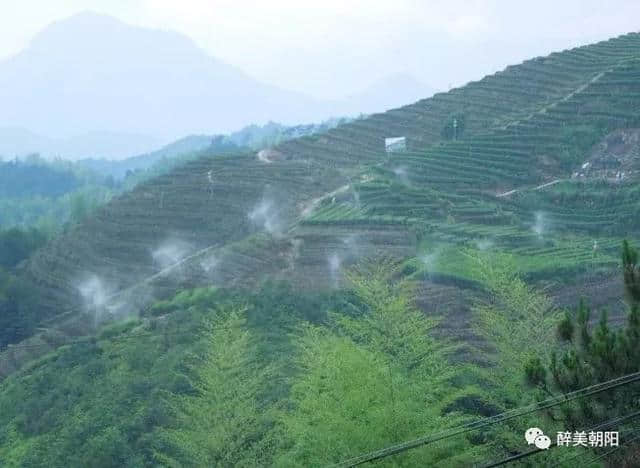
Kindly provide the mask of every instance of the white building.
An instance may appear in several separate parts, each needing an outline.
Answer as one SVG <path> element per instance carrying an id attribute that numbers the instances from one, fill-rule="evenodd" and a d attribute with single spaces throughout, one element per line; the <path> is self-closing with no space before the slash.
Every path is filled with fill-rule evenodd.
<path id="1" fill-rule="evenodd" d="M 406 151 L 406 137 L 391 137 L 389 138 L 385 138 L 385 148 L 387 153 L 401 152 Z"/>

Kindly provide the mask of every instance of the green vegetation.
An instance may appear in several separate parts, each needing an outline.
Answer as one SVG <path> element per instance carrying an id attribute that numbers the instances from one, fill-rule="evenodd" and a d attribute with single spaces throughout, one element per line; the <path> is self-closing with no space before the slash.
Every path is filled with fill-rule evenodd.
<path id="1" fill-rule="evenodd" d="M 450 118 L 449 118 L 442 131 L 442 135 L 443 139 L 448 140 L 456 140 L 463 137 L 465 122 L 463 114 L 457 114 Z"/>
<path id="2" fill-rule="evenodd" d="M 535 402 L 538 395 L 529 386 L 533 376 L 531 362 L 549 362 L 560 313 L 544 295 L 528 286 L 515 274 L 511 256 L 468 252 L 475 280 L 485 285 L 490 295 L 474 307 L 475 329 L 489 350 L 485 366 L 453 363 L 459 345 L 438 333 L 441 317 L 428 318 L 415 307 L 416 282 L 404 273 L 405 265 L 379 258 L 362 264 L 348 272 L 349 289 L 318 295 L 299 293 L 283 283 L 267 283 L 252 295 L 243 290 L 206 288 L 184 290 L 171 299 L 155 303 L 142 317 L 104 327 L 98 334 L 61 347 L 26 366 L 0 384 L 0 456 L 7 466 L 158 466 L 325 466 L 367 452 Z M 460 436 L 389 458 L 382 466 L 468 466 L 477 461 L 493 459 L 522 444 L 522 427 L 541 424 L 541 412 L 467 436 Z M 539 458 L 558 462 L 568 453 L 551 452 Z M 548 421 L 544 428 L 562 428 L 558 422 Z"/>
<path id="3" fill-rule="evenodd" d="M 15 343 L 32 335 L 38 323 L 37 307 L 38 297 L 38 291 L 29 283 L 12 273 L 0 268 L 0 351 L 4 350 L 8 344 Z"/>
<path id="4" fill-rule="evenodd" d="M 27 259 L 39 248 L 46 244 L 47 238 L 44 233 L 33 228 L 23 231 L 17 228 L 13 228 L 4 231 L 0 230 L 0 350 L 4 349 L 9 343 L 14 343 L 31 335 L 37 323 L 37 317 L 35 313 L 35 305 L 37 301 L 37 289 L 17 275 L 15 269 L 22 262 Z"/>
<path id="5" fill-rule="evenodd" d="M 300 375 L 292 384 L 291 399 L 294 411 L 283 416 L 285 434 L 294 443 L 287 453 L 278 460 L 285 466 L 322 466 L 339 462 L 359 454 L 416 437 L 435 428 L 439 430 L 460 423 L 462 418 L 446 411 L 447 406 L 464 392 L 451 382 L 461 371 L 448 363 L 449 348 L 434 339 L 432 330 L 436 322 L 425 317 L 411 305 L 411 284 L 406 281 L 390 284 L 389 277 L 395 270 L 387 262 L 376 262 L 350 275 L 353 292 L 362 304 L 362 309 L 346 316 L 337 312 L 331 315 L 330 328 L 311 326 L 302 327 L 297 336 L 298 364 Z M 474 454 L 464 438 L 429 450 L 422 450 L 396 458 L 396 466 L 410 466 L 427 461 L 431 465 L 461 463 L 465 456 L 468 462 Z"/>
<path id="6" fill-rule="evenodd" d="M 251 332 L 247 331 L 244 311 L 236 306 L 223 308 L 206 324 L 204 335 L 205 350 L 203 356 L 193 357 L 190 369 L 194 383 L 186 376 L 183 383 L 190 391 L 184 395 L 174 395 L 172 399 L 176 415 L 174 428 L 166 429 L 162 438 L 170 448 L 165 451 L 173 454 L 159 456 L 160 460 L 170 465 L 207 466 L 264 466 L 270 463 L 270 447 L 266 435 L 274 424 L 273 412 L 267 408 L 261 397 L 274 373 L 269 367 L 262 367 L 257 359 L 258 350 Z"/>
<path id="7" fill-rule="evenodd" d="M 119 189 L 111 177 L 104 177 L 83 168 L 76 164 L 58 159 L 47 161 L 34 154 L 24 159 L 0 163 L 0 228 L 5 229 L 13 227 L 29 228 L 33 227 L 46 231 L 48 236 L 52 236 L 62 230 L 66 223 L 75 224 L 81 221 L 97 207 L 107 203 Z"/>
<path id="8" fill-rule="evenodd" d="M 640 34 L 631 34 L 605 42 L 536 59 L 413 105 L 359 119 L 292 139 L 278 126 L 248 127 L 237 144 L 221 137 L 207 150 L 161 161 L 154 169 L 129 175 L 122 186 L 107 187 L 96 203 L 75 191 L 57 196 L 66 209 L 58 218 L 72 221 L 58 236 L 29 257 L 42 242 L 35 232 L 5 233 L 0 298 L 3 312 L 0 372 L 8 377 L 0 384 L 0 457 L 9 466 L 273 466 L 321 466 L 504 412 L 637 369 L 638 314 L 637 253 L 625 244 L 623 265 L 630 304 L 628 325 L 619 330 L 614 325 L 624 313 L 618 275 L 620 241 L 638 235 L 638 91 Z M 545 432 L 590 426 L 636 409 L 631 389 L 527 416 L 399 454 L 380 462 L 384 466 L 465 466 L 527 451 L 522 435 L 527 427 L 544 426 Z M 596 165 L 600 153 L 625 160 L 627 178 L 582 174 L 586 162 Z M 93 330 L 87 317 L 127 306 L 137 318 Z M 537 453 L 530 463 L 562 463 L 580 451 Z M 572 313 L 581 296 L 609 314 L 594 326 L 585 305 Z M 406 136 L 407 152 L 386 154 L 383 143 L 387 136 Z M 85 275 L 109 286 L 92 294 L 80 286 Z M 606 146 L 611 135 L 619 135 L 618 144 Z M 256 150 L 271 144 L 267 155 Z"/>
<path id="9" fill-rule="evenodd" d="M 0 231 L 0 267 L 7 270 L 15 268 L 20 262 L 26 259 L 37 249 L 43 246 L 47 239 L 44 233 L 33 228 L 24 231 L 17 228 L 13 228 L 4 231 Z"/>
<path id="10" fill-rule="evenodd" d="M 119 161 L 86 159 L 74 162 L 57 159 L 48 162 L 35 153 L 23 159 L 4 162 L 0 161 L 0 228 L 18 227 L 36 227 L 47 231 L 52 235 L 81 222 L 90 214 L 116 196 L 133 189 L 143 182 L 165 174 L 177 167 L 202 156 L 203 152 L 219 154 L 236 154 L 241 150 L 266 148 L 291 139 L 326 131 L 348 121 L 348 119 L 331 119 L 318 124 L 287 126 L 271 122 L 262 126 L 252 125 L 227 135 L 185 137 L 157 151 Z"/>
<path id="11" fill-rule="evenodd" d="M 182 237 L 198 248 L 238 243 L 265 227 L 248 217 L 263 202 L 270 202 L 279 228 L 287 232 L 287 238 L 303 246 L 293 265 L 310 284 L 325 284 L 327 257 L 341 240 L 334 232 L 365 239 L 371 250 L 393 240 L 392 254 L 407 258 L 415 257 L 415 238 L 445 245 L 445 250 L 455 252 L 459 246 L 489 241 L 498 249 L 517 257 L 526 281 L 574 281 L 578 275 L 599 275 L 615 266 L 614 245 L 636 229 L 639 191 L 634 188 L 634 172 L 618 183 L 596 178 L 571 178 L 589 158 L 594 145 L 615 131 L 632 131 L 637 122 L 638 95 L 633 86 L 640 71 L 637 55 L 639 36 L 633 33 L 612 40 L 531 60 L 457 89 L 402 108 L 345 123 L 321 132 L 281 142 L 272 148 L 274 160 L 260 160 L 255 151 L 221 154 L 214 147 L 117 197 L 87 224 L 68 232 L 47 250 L 46 259 L 28 264 L 28 275 L 58 298 L 42 304 L 42 316 L 49 317 L 61 309 L 77 306 L 77 294 L 72 280 L 60 282 L 52 278 L 67 278 L 71 270 L 64 245 L 74 245 L 75 269 L 117 278 L 115 288 L 124 288 L 133 264 L 140 280 L 155 267 L 149 252 L 167 237 Z M 229 276 L 249 283 L 273 272 L 267 257 L 274 252 L 266 249 L 243 256 L 265 261 L 245 272 L 232 268 Z M 386 155 L 382 141 L 390 135 L 406 136 L 408 152 Z M 458 261 L 437 267 L 453 281 L 464 280 L 464 263 L 457 273 Z M 465 129 L 457 139 L 448 139 L 442 130 L 455 117 Z"/>
<path id="12" fill-rule="evenodd" d="M 0 162 L 0 197 L 12 197 L 41 196 L 56 197 L 69 192 L 77 188 L 79 182 L 72 172 L 64 168 L 45 164 L 43 160 L 34 155 L 23 162 L 18 160 L 5 162 Z"/>
<path id="13" fill-rule="evenodd" d="M 609 324 L 606 310 L 602 311 L 600 319 L 596 325 L 590 322 L 591 309 L 582 301 L 574 312 L 568 313 L 557 325 L 557 335 L 561 344 L 550 356 L 541 355 L 528 361 L 525 367 L 527 380 L 532 385 L 547 392 L 567 393 L 640 371 L 640 280 L 638 274 L 638 252 L 625 241 L 623 245 L 622 260 L 625 289 L 629 307 L 626 326 L 616 329 Z M 591 398 L 562 406 L 550 415 L 553 419 L 561 420 L 568 429 L 586 427 L 594 421 L 604 421 L 631 415 L 638 411 L 638 384 L 634 383 L 615 390 L 604 392 Z M 616 457 L 619 462 L 634 465 L 633 450 Z M 618 423 L 614 429 L 626 434 L 635 427 L 636 423 Z"/>
<path id="14" fill-rule="evenodd" d="M 352 274 L 352 291 L 322 301 L 334 310 L 320 322 L 305 322 L 303 317 L 318 318 L 314 309 L 302 310 L 289 338 L 273 331 L 291 327 L 290 302 L 302 307 L 304 299 L 277 285 L 266 285 L 259 294 L 241 299 L 235 292 L 203 289 L 180 293 L 174 299 L 157 304 L 150 313 L 159 318 L 144 318 L 106 327 L 97 337 L 63 347 L 37 361 L 0 384 L 0 456 L 7 466 L 87 466 L 136 466 L 159 463 L 171 466 L 240 465 L 317 466 L 411 437 L 459 423 L 461 416 L 444 409 L 465 391 L 453 382 L 459 370 L 446 364 L 449 348 L 432 337 L 434 323 L 412 307 L 410 283 L 388 284 L 393 271 L 387 264 Z M 401 465 L 413 465 L 418 460 L 431 460 L 433 464 L 460 463 L 474 454 L 465 438 L 399 458 Z M 266 306 L 275 320 L 258 328 L 253 325 Z M 310 297 L 305 307 L 312 307 L 319 302 Z M 350 304 L 347 315 L 339 304 Z"/>

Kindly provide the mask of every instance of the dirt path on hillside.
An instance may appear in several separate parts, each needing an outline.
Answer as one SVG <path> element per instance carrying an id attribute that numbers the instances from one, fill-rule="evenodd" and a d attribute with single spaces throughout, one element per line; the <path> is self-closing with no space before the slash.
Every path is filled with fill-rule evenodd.
<path id="1" fill-rule="evenodd" d="M 348 184 L 344 185 L 333 191 L 324 194 L 318 197 L 313 199 L 302 209 L 301 214 L 304 217 L 308 216 L 321 202 L 327 199 L 332 198 L 337 195 L 345 192 L 351 189 L 354 184 L 352 181 Z M 360 178 L 359 183 L 365 183 L 370 181 L 374 179 L 375 177 L 366 174 Z"/>
<path id="2" fill-rule="evenodd" d="M 326 193 L 319 197 L 312 199 L 307 205 L 301 212 L 302 216 L 305 217 L 309 215 L 322 201 L 339 194 L 345 192 L 349 190 L 352 184 L 346 184 L 331 192 Z"/>
<path id="3" fill-rule="evenodd" d="M 529 190 L 536 191 L 556 184 L 565 181 L 569 179 L 555 179 L 555 180 L 533 187 L 524 187 L 511 190 L 506 192 L 500 193 L 495 196 L 499 198 L 509 196 L 515 193 L 519 193 L 520 192 Z"/>
<path id="4" fill-rule="evenodd" d="M 530 120 L 537 115 L 546 113 L 546 111 L 555 107 L 559 104 L 567 101 L 577 94 L 583 91 L 588 87 L 599 80 L 607 73 L 612 72 L 615 66 L 602 71 L 598 73 L 589 80 L 582 84 L 560 99 L 549 104 L 528 115 L 524 118 L 519 120 L 515 120 L 503 126 L 502 129 L 505 130 L 511 126 L 516 125 L 524 121 Z"/>

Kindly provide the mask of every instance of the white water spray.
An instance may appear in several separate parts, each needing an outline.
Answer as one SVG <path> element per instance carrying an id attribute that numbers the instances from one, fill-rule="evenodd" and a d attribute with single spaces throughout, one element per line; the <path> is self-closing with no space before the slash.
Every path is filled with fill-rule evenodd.
<path id="1" fill-rule="evenodd" d="M 328 262 L 330 277 L 332 283 L 334 287 L 338 287 L 340 280 L 340 272 L 342 260 L 338 254 L 334 253 L 327 258 Z"/>
<path id="2" fill-rule="evenodd" d="M 409 182 L 408 175 L 406 167 L 402 166 L 393 169 L 393 173 L 397 176 L 398 180 L 404 185 L 409 185 Z"/>
<path id="3" fill-rule="evenodd" d="M 479 239 L 475 241 L 475 243 L 476 247 L 481 251 L 485 251 L 493 247 L 494 246 L 494 242 L 492 240 L 488 239 Z"/>
<path id="4" fill-rule="evenodd" d="M 532 229 L 536 235 L 540 238 L 542 238 L 548 228 L 545 214 L 539 211 L 535 213 L 535 221 L 532 227 Z"/>
<path id="5" fill-rule="evenodd" d="M 93 326 L 97 326 L 107 313 L 111 313 L 110 309 L 108 306 L 109 298 L 113 292 L 101 278 L 94 274 L 89 274 L 79 282 L 76 287 L 82 298 L 84 303 L 84 309 L 86 313 L 92 316 Z"/>
<path id="6" fill-rule="evenodd" d="M 159 273 L 168 272 L 176 272 L 181 275 L 182 273 L 180 262 L 186 258 L 192 250 L 192 247 L 187 243 L 183 241 L 174 239 L 165 241 L 151 253 L 154 264 L 159 271 Z"/>
<path id="7" fill-rule="evenodd" d="M 273 161 L 269 159 L 269 152 L 270 151 L 262 149 L 264 150 L 260 150 L 257 154 L 258 159 L 262 162 L 267 163 L 269 164 L 273 162 Z"/>
<path id="8" fill-rule="evenodd" d="M 215 270 L 219 263 L 219 259 L 214 255 L 209 255 L 209 256 L 201 260 L 200 265 L 203 270 L 208 274 L 213 272 Z"/>
<path id="9" fill-rule="evenodd" d="M 356 208 L 360 209 L 360 195 L 358 191 L 356 189 L 353 181 L 350 177 L 349 179 L 349 183 L 348 187 L 352 194 L 353 198 L 353 202 Z"/>
<path id="10" fill-rule="evenodd" d="M 281 234 L 282 227 L 279 215 L 274 201 L 268 198 L 263 198 L 253 209 L 252 211 L 248 213 L 248 218 L 255 224 L 269 233 L 275 235 Z"/>
<path id="11" fill-rule="evenodd" d="M 77 288 L 86 304 L 87 308 L 99 308 L 104 307 L 107 303 L 107 299 L 110 293 L 102 280 L 94 274 L 92 274 L 82 281 Z"/>
<path id="12" fill-rule="evenodd" d="M 423 266 L 423 270 L 425 279 L 430 277 L 433 271 L 435 270 L 440 254 L 439 250 L 431 252 L 418 257 Z"/>

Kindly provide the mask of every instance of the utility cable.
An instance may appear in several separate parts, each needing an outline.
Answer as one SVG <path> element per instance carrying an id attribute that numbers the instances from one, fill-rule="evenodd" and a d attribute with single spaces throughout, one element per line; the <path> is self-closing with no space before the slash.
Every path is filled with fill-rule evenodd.
<path id="1" fill-rule="evenodd" d="M 514 461 L 522 459 L 557 447 L 557 442 L 553 442 L 548 449 L 541 449 L 535 448 L 506 458 L 499 461 L 490 463 L 481 467 L 483 468 L 493 468 L 499 466 L 505 465 Z M 614 418 L 598 425 L 589 428 L 584 432 L 588 432 L 606 428 L 634 418 L 640 416 L 640 411 L 625 416 Z M 581 454 L 578 454 L 563 460 L 552 466 L 560 466 Z"/>
<path id="2" fill-rule="evenodd" d="M 417 447 L 427 445 L 438 441 L 486 427 L 509 420 L 556 406 L 581 398 L 599 393 L 635 382 L 640 380 L 640 372 L 637 372 L 623 376 L 544 400 L 521 408 L 517 408 L 491 417 L 459 426 L 437 434 L 423 437 L 357 456 L 337 464 L 336 467 L 352 467 L 391 456 Z"/>

